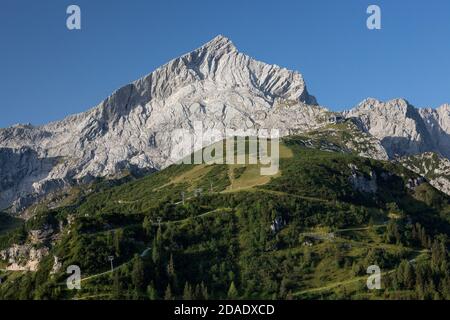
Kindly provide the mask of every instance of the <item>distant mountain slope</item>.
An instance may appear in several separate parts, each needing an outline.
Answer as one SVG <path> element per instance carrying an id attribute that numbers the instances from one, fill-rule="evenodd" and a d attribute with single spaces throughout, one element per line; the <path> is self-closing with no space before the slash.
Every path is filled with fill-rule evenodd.
<path id="1" fill-rule="evenodd" d="M 408 155 L 419 154 L 425 152 L 436 152 L 450 159 L 450 109 L 449 105 L 444 105 L 435 110 L 431 109 L 418 109 L 409 104 L 405 99 L 396 99 L 386 102 L 382 102 L 375 99 L 366 99 L 355 108 L 343 113 L 348 117 L 356 117 L 360 119 L 363 125 L 364 130 L 379 139 L 391 158 Z"/>
<path id="2" fill-rule="evenodd" d="M 354 153 L 360 156 L 381 160 L 388 160 L 389 158 L 386 151 L 378 139 L 361 129 L 359 119 L 350 118 L 348 119 L 342 119 L 338 122 L 330 122 L 316 129 L 301 133 L 301 136 L 304 137 L 304 142 L 305 146 L 309 146 L 323 150 L 336 151 L 340 150 L 341 152 Z"/>

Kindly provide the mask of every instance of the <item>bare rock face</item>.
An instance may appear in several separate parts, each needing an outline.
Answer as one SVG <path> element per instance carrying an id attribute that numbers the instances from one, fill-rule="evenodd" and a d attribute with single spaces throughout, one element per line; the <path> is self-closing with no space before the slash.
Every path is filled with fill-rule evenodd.
<path id="1" fill-rule="evenodd" d="M 34 201 L 33 193 L 46 189 L 50 183 L 55 187 L 64 185 L 64 179 L 47 180 L 48 176 L 52 171 L 58 162 L 58 158 L 39 156 L 37 152 L 29 147 L 22 147 L 20 148 L 0 148 L 0 208 L 4 208 L 12 205 L 12 208 L 18 208 L 26 206 Z"/>
<path id="2" fill-rule="evenodd" d="M 426 178 L 430 183 L 433 186 L 437 189 L 449 195 L 450 195 L 450 160 L 439 155 L 435 153 L 428 152 L 422 154 L 404 157 L 398 160 L 398 162 L 405 166 L 405 167 L 418 174 Z"/>
<path id="3" fill-rule="evenodd" d="M 57 256 L 54 255 L 53 258 L 54 258 L 54 262 L 52 268 L 52 270 L 50 272 L 51 275 L 54 274 L 58 273 L 60 271 L 62 267 L 62 263 Z"/>
<path id="4" fill-rule="evenodd" d="M 5 270 L 18 271 L 37 271 L 39 264 L 44 257 L 48 255 L 49 250 L 46 247 L 38 248 L 33 247 L 31 244 L 19 245 L 16 244 L 8 249 L 0 251 L 0 260 L 6 261 L 8 265 Z"/>
<path id="5" fill-rule="evenodd" d="M 408 155 L 412 155 L 427 152 L 436 152 L 450 159 L 450 107 L 445 105 L 435 110 L 431 109 L 419 109 L 412 106 L 405 99 L 396 99 L 386 102 L 382 102 L 375 99 L 366 99 L 355 108 L 348 111 L 344 112 L 345 116 L 350 117 L 356 117 L 360 119 L 364 130 L 380 140 L 383 146 L 391 159 Z"/>
<path id="6" fill-rule="evenodd" d="M 425 109 L 419 109 L 419 112 L 424 121 L 429 133 L 433 137 L 433 141 L 436 148 L 436 152 L 450 159 L 450 104 L 445 104 L 436 109 L 427 108 Z"/>
<path id="7" fill-rule="evenodd" d="M 362 173 L 358 171 L 358 168 L 354 164 L 350 164 L 350 169 L 352 170 L 352 174 L 348 178 L 354 189 L 363 193 L 367 193 L 371 194 L 376 193 L 378 189 L 377 180 L 377 176 L 375 172 L 372 172 L 368 175 Z"/>
<path id="8" fill-rule="evenodd" d="M 193 129 L 194 121 L 202 121 L 204 129 L 251 129 L 255 128 L 280 129 L 283 136 L 293 129 L 302 131 L 314 128 L 318 123 L 317 118 L 327 110 L 317 106 L 315 98 L 308 93 L 304 80 L 299 73 L 257 61 L 239 52 L 229 39 L 219 36 L 203 46 L 159 68 L 150 74 L 118 90 L 93 109 L 43 126 L 20 125 L 0 130 L 0 209 L 10 208 L 13 212 L 19 211 L 41 196 L 51 191 L 66 187 L 78 181 L 85 182 L 94 177 L 113 177 L 124 170 L 161 169 L 174 162 L 170 157 L 172 150 L 172 132 L 177 129 Z"/>

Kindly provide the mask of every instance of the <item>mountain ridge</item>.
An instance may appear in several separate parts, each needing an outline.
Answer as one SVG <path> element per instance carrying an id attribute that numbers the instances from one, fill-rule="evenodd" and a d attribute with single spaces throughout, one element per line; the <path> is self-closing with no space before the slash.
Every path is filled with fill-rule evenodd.
<path id="1" fill-rule="evenodd" d="M 446 104 L 434 110 L 429 108 L 425 109 L 417 108 L 412 105 L 405 99 L 394 99 L 384 102 L 371 98 L 361 102 L 358 106 L 342 113 L 348 117 L 356 117 L 362 120 L 363 130 L 371 134 L 382 141 L 382 143 L 391 158 L 400 157 L 407 155 L 418 154 L 426 152 L 436 152 L 450 159 L 450 149 L 446 146 L 450 146 L 450 110 Z"/>
<path id="2" fill-rule="evenodd" d="M 170 158 L 172 147 L 170 132 L 176 129 L 191 129 L 193 121 L 202 121 L 205 127 L 218 129 L 233 128 L 243 129 L 261 127 L 268 129 L 282 127 L 287 132 L 289 127 L 296 129 L 314 127 L 316 116 L 326 110 L 315 105 L 316 101 L 307 91 L 303 78 L 299 73 L 257 61 L 239 52 L 229 39 L 220 35 L 199 48 L 178 58 L 174 59 L 145 76 L 117 90 L 97 106 L 85 112 L 68 116 L 62 120 L 39 126 L 22 125 L 0 130 L 0 151 L 7 155 L 12 151 L 18 158 L 23 156 L 23 148 L 31 148 L 36 154 L 33 166 L 40 167 L 43 158 L 56 158 L 61 160 L 53 167 L 44 171 L 35 170 L 28 172 L 12 186 L 2 188 L 0 195 L 0 208 L 5 208 L 16 202 L 17 211 L 35 198 L 52 190 L 52 186 L 69 187 L 71 180 L 89 180 L 93 177 L 113 177 L 125 169 L 160 169 L 173 162 Z M 25 204 L 18 203 L 28 196 L 32 196 Z M 278 107 L 289 104 L 289 109 Z M 16 170 L 16 175 L 20 176 L 21 170 Z"/>
<path id="3" fill-rule="evenodd" d="M 147 75 L 118 89 L 98 105 L 86 111 L 40 126 L 18 125 L 0 130 L 0 188 L 0 209 L 10 208 L 11 212 L 18 212 L 41 197 L 52 191 L 91 181 L 96 177 L 113 178 L 125 171 L 159 170 L 173 163 L 171 152 L 174 146 L 170 133 L 177 129 L 185 129 L 192 132 L 194 121 L 201 121 L 205 129 L 275 129 L 280 129 L 280 136 L 311 131 L 328 124 L 332 114 L 358 118 L 363 133 L 373 136 L 378 154 L 383 155 L 383 147 L 390 158 L 432 151 L 450 158 L 450 106 L 444 105 L 436 110 L 415 108 L 402 98 L 384 102 L 373 99 L 366 99 L 355 108 L 341 113 L 332 113 L 318 104 L 316 98 L 309 93 L 302 75 L 298 72 L 260 62 L 240 52 L 228 38 L 220 35 L 200 47 L 168 62 Z M 23 165 L 18 167 L 10 166 L 18 158 Z"/>

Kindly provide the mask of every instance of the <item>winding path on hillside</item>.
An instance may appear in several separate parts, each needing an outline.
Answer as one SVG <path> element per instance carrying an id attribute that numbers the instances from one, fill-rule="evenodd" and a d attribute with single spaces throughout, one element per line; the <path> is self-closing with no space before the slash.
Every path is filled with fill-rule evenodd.
<path id="1" fill-rule="evenodd" d="M 300 296 L 305 294 L 317 292 L 326 291 L 342 286 L 362 281 L 366 281 L 370 275 L 369 274 L 366 276 L 362 276 L 347 280 L 335 282 L 321 287 L 308 289 L 301 291 L 299 291 L 293 294 L 295 296 Z M 414 264 L 419 256 L 423 254 L 429 250 L 423 249 L 425 250 L 421 250 L 415 251 L 419 253 L 412 259 L 408 261 L 410 264 Z M 385 276 L 392 273 L 396 271 L 398 267 L 381 273 L 381 276 Z"/>

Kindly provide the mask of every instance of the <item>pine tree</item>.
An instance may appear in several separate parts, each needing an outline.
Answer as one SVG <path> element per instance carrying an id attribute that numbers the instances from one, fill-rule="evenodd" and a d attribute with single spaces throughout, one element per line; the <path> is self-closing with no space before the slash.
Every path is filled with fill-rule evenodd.
<path id="1" fill-rule="evenodd" d="M 406 262 L 403 276 L 404 282 L 406 288 L 411 289 L 414 287 L 414 274 L 413 269 L 410 263 L 408 262 Z"/>
<path id="2" fill-rule="evenodd" d="M 311 251 L 309 247 L 305 246 L 303 250 L 303 260 L 305 264 L 305 265 L 309 265 L 311 262 Z"/>
<path id="3" fill-rule="evenodd" d="M 433 282 L 432 279 L 430 279 L 425 286 L 424 294 L 424 298 L 425 300 L 429 300 L 433 298 L 435 293 L 435 287 Z"/>
<path id="4" fill-rule="evenodd" d="M 158 266 L 160 262 L 162 253 L 162 234 L 161 227 L 158 227 L 158 229 L 155 237 L 153 241 L 152 248 L 152 260 L 154 264 Z"/>
<path id="5" fill-rule="evenodd" d="M 171 289 L 170 284 L 168 284 L 166 289 L 165 292 L 164 299 L 167 300 L 174 300 L 174 298 L 172 294 L 172 290 Z"/>
<path id="6" fill-rule="evenodd" d="M 154 238 L 152 245 L 152 251 L 151 249 L 152 256 L 152 260 L 155 265 L 158 265 L 160 260 L 160 256 L 158 248 L 158 246 L 156 238 Z"/>
<path id="7" fill-rule="evenodd" d="M 167 266 L 167 273 L 169 277 L 171 277 L 175 275 L 175 270 L 173 258 L 173 254 L 171 254 L 170 257 L 169 262 Z"/>
<path id="8" fill-rule="evenodd" d="M 170 256 L 169 262 L 167 266 L 167 274 L 169 278 L 170 283 L 173 289 L 173 290 L 177 290 L 178 286 L 177 276 L 176 274 L 174 262 L 172 253 Z"/>
<path id="9" fill-rule="evenodd" d="M 132 276 L 132 282 L 134 286 L 137 293 L 141 294 L 144 288 L 145 275 L 144 274 L 144 265 L 142 260 L 141 257 L 140 257 L 136 255 L 134 259 L 133 265 Z"/>
<path id="10" fill-rule="evenodd" d="M 281 299 L 285 299 L 287 294 L 287 289 L 286 287 L 287 279 L 283 277 L 283 279 L 282 279 L 279 291 L 279 298 Z"/>
<path id="11" fill-rule="evenodd" d="M 393 220 L 391 220 L 388 224 L 386 230 L 385 237 L 385 241 L 388 243 L 395 243 L 400 244 L 401 242 L 401 238 L 397 222 Z"/>
<path id="12" fill-rule="evenodd" d="M 436 271 L 438 269 L 441 262 L 441 255 L 439 243 L 436 239 L 433 243 L 431 250 L 431 263 L 432 269 Z"/>
<path id="13" fill-rule="evenodd" d="M 119 229 L 115 231 L 114 236 L 114 243 L 115 253 L 116 257 L 119 257 L 121 253 L 121 244 L 123 237 L 123 230 L 121 229 Z"/>
<path id="14" fill-rule="evenodd" d="M 441 298 L 439 292 L 435 291 L 433 296 L 433 300 L 441 300 Z"/>
<path id="15" fill-rule="evenodd" d="M 121 293 L 121 287 L 119 275 L 119 272 L 115 271 L 113 275 L 113 298 L 114 300 L 118 300 L 121 299 L 122 294 Z"/>
<path id="16" fill-rule="evenodd" d="M 194 289 L 193 291 L 193 295 L 195 300 L 201 300 L 203 299 L 201 289 L 199 284 L 197 284 Z"/>
<path id="17" fill-rule="evenodd" d="M 232 300 L 233 299 L 237 299 L 238 297 L 238 292 L 236 287 L 234 283 L 234 281 L 232 281 L 229 288 L 227 296 L 227 298 Z"/>
<path id="18" fill-rule="evenodd" d="M 152 224 L 151 219 L 147 216 L 144 219 L 143 224 L 142 226 L 148 237 L 149 233 L 150 235 Z"/>
<path id="19" fill-rule="evenodd" d="M 445 238 L 440 238 L 434 241 L 431 251 L 432 254 L 431 263 L 432 270 L 437 273 L 442 272 L 440 273 L 444 273 L 448 271 L 447 262 L 447 251 L 445 243 L 446 243 L 446 238 L 444 237 Z"/>
<path id="20" fill-rule="evenodd" d="M 183 300 L 191 300 L 193 299 L 193 295 L 191 287 L 187 281 L 185 284 L 185 285 L 183 293 Z"/>
<path id="21" fill-rule="evenodd" d="M 208 290 L 206 284 L 205 286 L 204 282 L 201 282 L 201 293 L 204 300 L 208 300 L 209 298 Z"/>
<path id="22" fill-rule="evenodd" d="M 109 231 L 111 232 L 107 232 L 107 243 L 108 247 L 111 247 L 112 248 L 114 243 L 113 238 L 114 234 L 113 231 Z"/>
<path id="23" fill-rule="evenodd" d="M 374 229 L 373 227 L 375 226 L 375 222 L 372 216 L 371 216 L 368 223 L 369 229 L 371 231 L 375 230 Z"/>
<path id="24" fill-rule="evenodd" d="M 150 300 L 158 300 L 158 294 L 156 289 L 155 288 L 153 281 L 148 285 L 147 290 L 147 295 Z"/>

